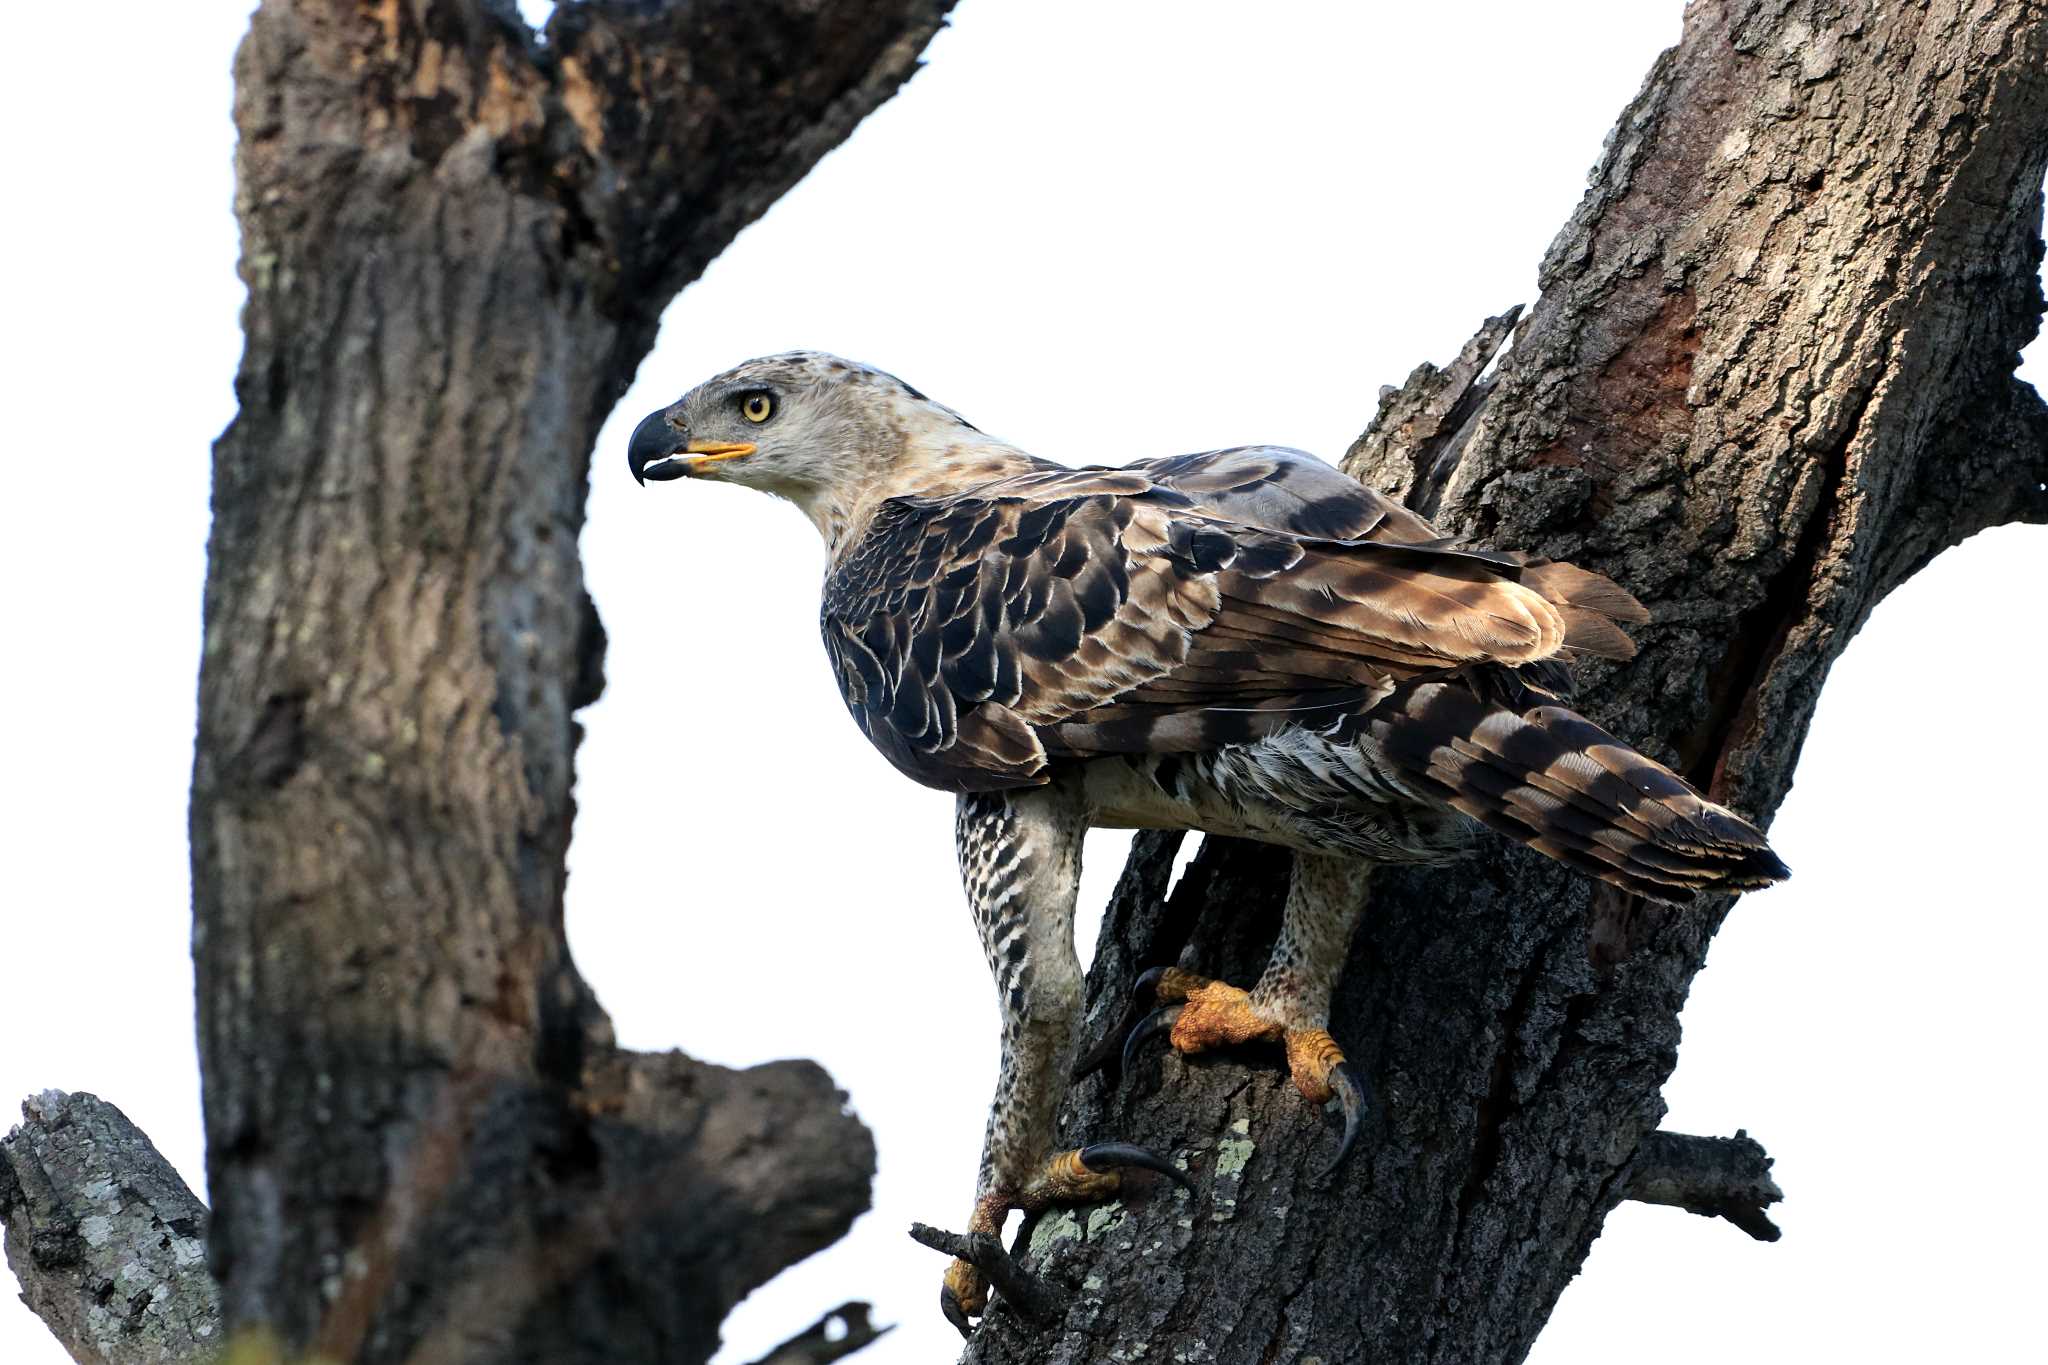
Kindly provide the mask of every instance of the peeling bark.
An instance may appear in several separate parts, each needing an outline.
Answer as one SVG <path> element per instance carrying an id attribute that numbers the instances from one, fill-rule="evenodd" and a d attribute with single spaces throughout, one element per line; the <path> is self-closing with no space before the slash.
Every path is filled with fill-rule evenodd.
<path id="1" fill-rule="evenodd" d="M 590 1 L 561 5 L 540 44 L 507 0 L 266 0 L 237 58 L 238 195 L 247 301 L 238 416 L 217 445 L 191 821 L 201 1056 L 214 1213 L 209 1244 L 229 1331 L 265 1327 L 288 1349 L 344 1360 L 702 1360 L 725 1310 L 760 1281 L 839 1236 L 867 1203 L 873 1143 L 824 1073 L 802 1062 L 736 1072 L 616 1049 L 607 1019 L 568 957 L 561 920 L 578 710 L 601 691 L 604 634 L 583 588 L 577 550 L 590 448 L 676 290 L 910 75 L 951 0 Z"/>
<path id="2" fill-rule="evenodd" d="M 1949 544 L 1998 521 L 2048 519 L 2043 405 L 2012 373 L 2040 318 L 2041 186 L 2048 150 L 2048 16 L 2038 4 L 1875 5 L 1841 0 L 1693 0 L 1680 45 L 1662 57 L 1610 136 L 1587 195 L 1544 258 L 1534 305 L 1489 321 L 1451 367 L 1425 367 L 1388 395 L 1345 467 L 1477 542 L 1538 551 L 1610 574 L 1655 613 L 1634 663 L 1581 668 L 1582 708 L 1744 813 L 1767 819 L 1784 796 L 1827 669 L 1883 594 Z M 1494 843 L 1456 870 L 1382 874 L 1336 1001 L 1333 1030 L 1380 1092 L 1356 1157 L 1332 1182 L 1320 1179 L 1336 1118 L 1306 1111 L 1270 1056 L 1150 1057 L 1134 1076 L 1088 1079 L 1070 1090 L 1061 1123 L 1068 1142 L 1113 1136 L 1184 1154 L 1202 1192 L 1194 1199 L 1155 1183 L 1102 1210 L 1046 1214 L 1026 1224 L 1017 1259 L 1070 1305 L 1056 1323 L 995 1306 L 965 1356 L 980 1365 L 1123 1360 L 1501 1362 L 1521 1360 L 1616 1202 L 1672 1189 L 1659 1090 L 1676 1061 L 1679 1010 L 1729 901 L 1671 911 L 1588 883 L 1525 851 Z M 1090 1040 L 1117 1019 L 1137 972 L 1167 962 L 1249 983 L 1278 929 L 1286 854 L 1211 838 L 1167 897 L 1175 836 L 1141 834 L 1106 920 L 1088 986 Z"/>

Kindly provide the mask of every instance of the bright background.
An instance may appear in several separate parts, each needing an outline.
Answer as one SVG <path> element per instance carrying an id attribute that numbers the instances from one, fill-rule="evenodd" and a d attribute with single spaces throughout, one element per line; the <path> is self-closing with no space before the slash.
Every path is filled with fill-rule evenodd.
<path id="1" fill-rule="evenodd" d="M 731 1317 L 723 1362 L 747 1362 L 845 1298 L 866 1297 L 899 1329 L 860 1361 L 947 1361 L 958 1346 L 934 1307 L 941 1261 L 903 1236 L 912 1218 L 957 1226 L 966 1216 L 997 1047 L 995 1002 L 953 876 L 948 799 L 899 780 L 847 723 L 814 635 L 819 550 L 791 510 L 735 487 L 635 489 L 622 465 L 633 420 L 741 357 L 803 346 L 877 362 L 1028 449 L 1078 464 L 1269 440 L 1338 456 L 1373 412 L 1378 387 L 1451 355 L 1484 315 L 1533 297 L 1536 260 L 1573 205 L 1606 131 L 1680 21 L 1678 0 L 1424 5 L 966 0 L 919 75 L 688 289 L 598 450 L 584 551 L 611 639 L 609 692 L 586 716 L 569 919 L 576 954 L 628 1043 L 743 1065 L 796 1054 L 821 1060 L 879 1139 L 875 1208 L 846 1240 L 762 1290 Z M 1736 911 L 1692 997 L 1669 1124 L 1699 1134 L 1750 1129 L 1778 1159 L 1785 1240 L 1763 1247 L 1725 1224 L 1632 1204 L 1617 1212 L 1532 1357 L 1539 1365 L 1616 1361 L 2019 1359 L 2039 1349 L 2041 1088 L 2041 772 L 2048 747 L 2033 707 L 2045 668 L 2036 591 L 2048 530 L 2015 527 L 1957 549 L 1886 602 L 1836 671 L 1773 837 L 1800 877 Z M 229 418 L 238 339 L 229 71 L 247 0 L 172 5 L 16 7 L 8 101 L 15 191 L 6 315 L 9 463 L 4 504 L 7 915 L 0 944 L 0 1104 L 44 1086 L 92 1090 L 122 1105 L 197 1185 L 203 1177 L 191 1017 L 185 812 L 211 441 Z M 38 1321 L 0 1298 L 0 1361 L 60 1361 Z M 1121 860 L 1121 839 L 1098 835 L 1084 904 L 1096 907 Z M 706 638 L 747 646 L 693 655 Z"/>

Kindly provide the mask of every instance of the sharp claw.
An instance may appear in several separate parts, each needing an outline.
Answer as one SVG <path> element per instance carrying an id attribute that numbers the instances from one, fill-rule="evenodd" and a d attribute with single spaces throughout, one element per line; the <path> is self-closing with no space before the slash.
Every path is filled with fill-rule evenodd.
<path id="1" fill-rule="evenodd" d="M 1071 1074 L 1072 1081 L 1079 1081 L 1105 1067 L 1111 1059 L 1119 1055 L 1122 1038 L 1137 1013 L 1136 1004 L 1127 1007 L 1123 1018 L 1113 1025 L 1093 1047 L 1076 1062 Z"/>
<path id="2" fill-rule="evenodd" d="M 1157 1004 L 1157 988 L 1167 968 L 1157 965 L 1142 973 L 1134 981 L 1131 994 L 1120 1018 L 1075 1066 L 1071 1079 L 1078 1081 L 1103 1068 L 1123 1050 L 1125 1037 L 1140 1020 L 1147 1007 Z M 1126 1055 L 1123 1065 L 1127 1068 L 1128 1060 Z"/>
<path id="3" fill-rule="evenodd" d="M 1325 1178 L 1335 1173 L 1353 1149 L 1361 1127 L 1363 1117 L 1370 1105 L 1370 1089 L 1362 1074 L 1347 1060 L 1333 1067 L 1326 1079 L 1344 1114 L 1344 1129 L 1337 1152 L 1323 1172 Z"/>
<path id="4" fill-rule="evenodd" d="M 958 1298 L 950 1286 L 942 1285 L 940 1299 L 942 1312 L 946 1318 L 960 1333 L 963 1339 L 972 1336 L 972 1324 L 961 1306 Z"/>
<path id="5" fill-rule="evenodd" d="M 1159 1008 L 1139 1022 L 1126 1037 L 1122 1049 L 1121 1068 L 1126 1075 L 1132 1071 L 1138 1049 L 1153 1037 L 1170 1032 L 1181 1013 L 1183 1006 L 1175 1004 Z"/>
<path id="6" fill-rule="evenodd" d="M 1146 1003 L 1159 1003 L 1157 999 L 1157 990 L 1168 968 L 1162 965 L 1152 967 L 1140 974 L 1134 981 L 1132 991 L 1132 1004 L 1139 1009 Z"/>
<path id="7" fill-rule="evenodd" d="M 1122 1167 L 1146 1169 L 1166 1176 L 1193 1193 L 1196 1187 L 1185 1172 L 1164 1158 L 1142 1147 L 1130 1143 L 1104 1142 L 1081 1148 L 1078 1155 L 1082 1164 L 1092 1170 Z"/>

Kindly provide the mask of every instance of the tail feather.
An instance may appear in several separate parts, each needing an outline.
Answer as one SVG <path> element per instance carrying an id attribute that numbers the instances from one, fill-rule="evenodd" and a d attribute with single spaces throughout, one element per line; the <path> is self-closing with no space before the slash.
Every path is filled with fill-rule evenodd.
<path id="1" fill-rule="evenodd" d="M 1567 708 L 1540 705 L 1520 713 L 1486 700 L 1458 682 L 1434 682 L 1399 691 L 1369 713 L 1369 730 L 1384 754 L 1425 792 L 1505 835 L 1601 880 L 1656 901 L 1683 903 L 1697 890 L 1753 890 L 1790 876 L 1760 831 L 1732 811 L 1708 801 L 1676 775 Z"/>

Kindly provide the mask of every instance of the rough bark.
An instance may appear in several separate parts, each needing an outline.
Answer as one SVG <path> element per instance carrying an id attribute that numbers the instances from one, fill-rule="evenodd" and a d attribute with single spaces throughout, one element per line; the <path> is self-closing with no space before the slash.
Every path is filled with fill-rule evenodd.
<path id="1" fill-rule="evenodd" d="M 2012 378 L 2018 352 L 2038 327 L 2042 172 L 2048 156 L 2048 16 L 2038 4 L 1985 0 L 1935 6 L 1822 0 L 1694 0 L 1680 45 L 1662 57 L 1611 135 L 1585 198 L 1542 262 L 1535 305 L 1488 322 L 1456 366 L 1421 370 L 1388 395 L 1346 467 L 1466 536 L 1570 559 L 1614 576 L 1655 612 L 1633 664 L 1581 669 L 1583 707 L 1726 802 L 1766 819 L 1782 800 L 1827 669 L 1882 595 L 1959 538 L 2004 519 L 2048 519 L 2048 429 L 2039 397 Z M 996 1306 L 966 1353 L 980 1365 L 1134 1360 L 1491 1362 L 1521 1360 L 1615 1203 L 1659 1188 L 1645 1170 L 1679 1036 L 1677 1014 L 1729 901 L 1666 910 L 1589 884 L 1532 854 L 1494 844 L 1457 870 L 1382 875 L 1337 998 L 1334 1029 L 1379 1090 L 1360 1153 L 1333 1181 L 1320 1178 L 1337 1121 L 1306 1109 L 1270 1056 L 1147 1056 L 1135 1075 L 1077 1083 L 1062 1118 L 1068 1140 L 1114 1136 L 1184 1153 L 1201 1190 L 1194 1199 L 1156 1183 L 1107 1208 L 1044 1215 L 1025 1227 L 1017 1258 L 1068 1306 L 1051 1322 Z M 1111 1025 L 1140 969 L 1173 961 L 1249 983 L 1277 929 L 1286 854 L 1210 839 L 1168 897 L 1176 836 L 1139 835 L 1089 977 L 1090 1037 Z M 1512 326 L 1513 350 L 1484 372 Z"/>
<path id="2" fill-rule="evenodd" d="M 207 1209 L 122 1111 L 90 1094 L 49 1091 L 22 1102 L 23 1122 L 0 1141 L 0 1218 L 5 1224 L 7 1261 L 21 1286 L 23 1300 L 48 1326 L 74 1360 L 90 1365 L 142 1365 L 213 1360 L 223 1343 L 219 1297 L 205 1266 L 204 1243 Z"/>
<path id="3" fill-rule="evenodd" d="M 1772 1162 L 1760 1144 L 1741 1131 L 1731 1138 L 1708 1138 L 1658 1131 L 1646 1135 L 1637 1151 L 1625 1193 L 1625 1198 L 1677 1207 L 1702 1216 L 1724 1218 L 1759 1241 L 1777 1241 L 1781 1233 L 1764 1211 L 1784 1196 L 1770 1173 Z"/>
<path id="4" fill-rule="evenodd" d="M 213 1214 L 209 1245 L 230 1333 L 263 1327 L 285 1348 L 343 1360 L 698 1360 L 711 1352 L 724 1311 L 755 1284 L 840 1235 L 867 1203 L 873 1143 L 822 1070 L 792 1062 L 741 1073 L 620 1050 L 563 942 L 562 900 L 578 710 L 600 692 L 604 640 L 576 556 L 590 450 L 674 292 L 911 74 L 951 0 L 596 0 L 562 5 L 539 42 L 507 0 L 265 0 L 237 59 L 238 201 L 248 298 L 236 420 L 217 444 L 191 822 L 200 1036 Z"/>

